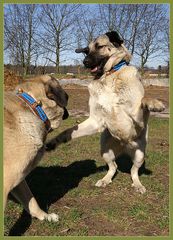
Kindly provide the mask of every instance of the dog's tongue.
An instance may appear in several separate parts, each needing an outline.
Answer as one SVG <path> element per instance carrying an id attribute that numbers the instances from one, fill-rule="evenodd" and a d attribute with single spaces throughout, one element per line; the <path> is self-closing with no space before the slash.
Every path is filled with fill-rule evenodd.
<path id="1" fill-rule="evenodd" d="M 97 71 L 98 69 L 97 65 L 95 68 L 91 69 L 92 74 L 93 73 Z"/>

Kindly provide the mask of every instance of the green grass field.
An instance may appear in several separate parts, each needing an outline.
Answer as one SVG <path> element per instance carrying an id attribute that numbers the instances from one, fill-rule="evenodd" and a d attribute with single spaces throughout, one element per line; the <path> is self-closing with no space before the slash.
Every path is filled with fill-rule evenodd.
<path id="1" fill-rule="evenodd" d="M 57 223 L 41 222 L 36 219 L 31 219 L 29 215 L 23 210 L 22 206 L 16 203 L 12 200 L 9 200 L 5 214 L 5 235 L 45 236 L 73 235 L 87 235 L 134 236 L 165 236 L 169 235 L 169 126 L 168 119 L 151 118 L 149 125 L 149 140 L 145 162 L 145 171 L 141 171 L 140 179 L 147 189 L 147 191 L 143 196 L 135 192 L 131 185 L 131 180 L 129 172 L 131 164 L 129 160 L 124 158 L 118 159 L 118 171 L 112 183 L 105 188 L 98 188 L 94 186 L 97 181 L 105 175 L 107 168 L 100 155 L 99 144 L 99 134 L 74 140 L 66 144 L 59 146 L 55 151 L 47 152 L 37 168 L 27 177 L 28 183 L 40 206 L 46 211 L 58 213 L 61 220 Z M 63 122 L 61 127 L 50 135 L 49 138 L 53 137 L 66 128 L 76 124 L 76 120 L 81 121 L 85 118 L 69 118 Z"/>

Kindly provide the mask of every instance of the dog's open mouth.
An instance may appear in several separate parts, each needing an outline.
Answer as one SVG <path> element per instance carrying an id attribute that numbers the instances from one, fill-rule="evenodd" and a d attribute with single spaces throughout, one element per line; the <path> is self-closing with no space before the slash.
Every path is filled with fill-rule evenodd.
<path id="1" fill-rule="evenodd" d="M 95 75 L 96 74 L 102 74 L 103 72 L 104 65 L 105 65 L 108 59 L 106 58 L 105 58 L 100 61 L 95 61 L 97 62 L 97 66 L 95 63 L 94 65 L 90 64 L 84 64 L 86 68 L 89 68 L 91 73 Z"/>
<path id="2" fill-rule="evenodd" d="M 99 70 L 99 66 L 97 66 L 91 69 L 91 73 L 95 73 Z"/>
<path id="3" fill-rule="evenodd" d="M 91 70 L 90 71 L 90 72 L 95 75 L 102 75 L 104 66 L 106 63 L 108 59 L 107 57 L 100 57 L 94 58 L 87 56 L 84 60 L 83 62 L 85 67 Z"/>

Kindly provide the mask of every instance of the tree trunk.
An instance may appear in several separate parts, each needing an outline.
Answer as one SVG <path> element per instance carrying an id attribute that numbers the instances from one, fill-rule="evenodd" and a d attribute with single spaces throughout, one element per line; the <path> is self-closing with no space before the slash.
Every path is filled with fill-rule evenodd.
<path id="1" fill-rule="evenodd" d="M 56 45 L 57 43 L 56 48 L 56 73 L 58 73 L 59 75 L 60 71 L 60 65 L 59 67 L 60 61 L 60 43 L 59 32 L 57 32 L 56 37 Z"/>
<path id="2" fill-rule="evenodd" d="M 59 62 L 60 64 L 59 54 L 59 50 L 57 47 L 56 52 L 56 73 L 60 74 L 58 73 L 60 73 L 60 69 Z"/>
<path id="3" fill-rule="evenodd" d="M 27 54 L 26 69 L 26 74 L 28 74 L 30 69 L 31 59 L 31 53 L 32 39 L 32 16 L 30 16 L 29 23 L 29 33 L 28 38 L 29 36 L 28 43 L 28 49 Z"/>
<path id="4" fill-rule="evenodd" d="M 144 58 L 145 57 L 141 56 L 141 75 L 145 74 L 144 73 L 144 67 L 145 63 Z"/>

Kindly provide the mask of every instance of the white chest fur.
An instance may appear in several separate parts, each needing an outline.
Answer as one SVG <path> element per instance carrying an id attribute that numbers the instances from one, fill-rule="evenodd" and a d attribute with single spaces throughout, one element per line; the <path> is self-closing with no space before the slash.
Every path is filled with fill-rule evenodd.
<path id="1" fill-rule="evenodd" d="M 129 81 L 116 81 L 117 80 L 111 77 L 101 80 L 91 82 L 88 87 L 90 95 L 89 105 L 90 107 L 90 116 L 95 119 L 99 122 L 101 130 L 108 128 L 111 133 L 115 138 L 124 140 L 125 141 L 130 141 L 138 135 L 136 127 L 139 123 L 134 124 L 134 120 L 133 115 L 134 111 L 137 112 L 136 107 L 139 109 L 140 104 L 138 104 L 139 100 L 141 103 L 141 98 L 143 97 L 138 88 L 138 84 L 132 83 L 137 86 L 129 87 L 133 84 Z"/>
<path id="2" fill-rule="evenodd" d="M 113 108 L 114 107 L 118 104 L 119 100 L 119 98 L 112 90 L 112 89 L 102 83 L 103 82 L 97 81 L 99 82 L 93 81 L 95 82 L 90 83 L 88 87 L 90 95 L 89 105 L 90 107 L 90 113 L 97 115 L 99 112 L 99 117 L 101 114 L 110 113 L 111 113 Z"/>

